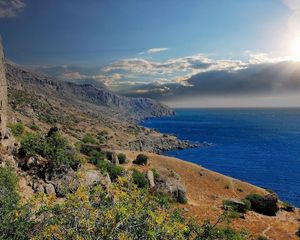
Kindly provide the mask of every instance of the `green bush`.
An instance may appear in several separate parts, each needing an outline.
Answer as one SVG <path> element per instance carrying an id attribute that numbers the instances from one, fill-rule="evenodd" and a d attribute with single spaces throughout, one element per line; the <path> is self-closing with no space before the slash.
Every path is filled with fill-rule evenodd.
<path id="1" fill-rule="evenodd" d="M 119 153 L 117 156 L 120 164 L 122 164 L 126 163 L 126 159 L 127 159 L 126 155 L 123 153 Z"/>
<path id="2" fill-rule="evenodd" d="M 136 158 L 136 160 L 132 163 L 142 165 L 147 165 L 149 157 L 148 159 L 148 156 L 147 156 L 143 154 L 139 154 Z"/>
<path id="3" fill-rule="evenodd" d="M 15 123 L 17 124 L 13 124 L 9 125 L 10 130 L 11 129 L 13 136 L 18 137 L 19 137 L 24 133 L 25 129 L 24 125 L 21 123 Z"/>
<path id="4" fill-rule="evenodd" d="M 246 196 L 245 200 L 248 200 L 250 202 L 251 206 L 251 210 L 252 210 L 256 211 L 261 212 L 261 210 L 264 206 L 263 207 L 264 203 L 264 197 L 258 194 L 250 194 Z"/>
<path id="5" fill-rule="evenodd" d="M 98 152 L 100 151 L 93 150 L 92 152 L 91 150 L 90 157 L 90 162 L 93 164 L 97 165 L 99 161 L 101 161 L 105 160 L 105 154 L 102 152 Z"/>
<path id="6" fill-rule="evenodd" d="M 97 166 L 100 170 L 102 174 L 108 173 L 112 181 L 114 181 L 118 179 L 118 177 L 122 176 L 124 171 L 122 167 L 116 165 L 108 161 L 104 161 L 106 160 L 102 161 L 98 161 Z"/>
<path id="7" fill-rule="evenodd" d="M 145 175 L 138 171 L 139 170 L 133 169 L 132 178 L 133 178 L 133 182 L 140 188 L 148 188 L 149 186 L 148 180 Z"/>
<path id="8" fill-rule="evenodd" d="M 250 211 L 251 209 L 251 202 L 247 199 L 242 199 L 242 201 L 245 205 L 246 206 L 246 210 Z"/>
<path id="9" fill-rule="evenodd" d="M 47 137 L 43 137 L 41 134 L 35 133 L 28 133 L 21 141 L 21 147 L 20 151 L 21 155 L 28 156 L 35 156 L 39 155 L 50 161 L 55 164 L 62 165 L 70 166 L 74 166 L 79 164 L 79 159 L 76 152 L 76 149 L 70 145 L 66 139 L 62 137 L 60 133 L 56 132 Z"/>
<path id="10" fill-rule="evenodd" d="M 90 133 L 87 133 L 82 140 L 82 142 L 87 143 L 94 144 L 98 144 L 97 138 L 96 140 Z"/>
<path id="11" fill-rule="evenodd" d="M 264 236 L 260 236 L 256 239 L 259 240 L 268 240 L 268 238 Z"/>
<path id="12" fill-rule="evenodd" d="M 40 131 L 40 129 L 38 125 L 37 125 L 33 122 L 32 122 L 27 125 L 31 130 L 36 131 Z"/>

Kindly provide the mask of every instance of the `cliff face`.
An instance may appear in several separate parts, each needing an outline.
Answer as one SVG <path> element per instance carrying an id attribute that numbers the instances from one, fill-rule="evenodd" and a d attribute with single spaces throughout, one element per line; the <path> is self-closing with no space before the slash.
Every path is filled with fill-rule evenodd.
<path id="1" fill-rule="evenodd" d="M 131 98 L 118 95 L 114 93 L 105 87 L 96 86 L 89 84 L 83 84 L 81 85 L 69 82 L 61 81 L 23 68 L 13 63 L 6 63 L 8 84 L 10 88 L 21 90 L 25 90 L 27 92 L 33 92 L 36 94 L 49 98 L 58 98 L 68 103 L 76 105 L 76 103 L 87 103 L 90 108 L 97 107 L 106 110 L 108 114 L 112 110 L 116 113 L 114 117 L 119 117 L 138 120 L 145 118 L 169 115 L 173 115 L 174 111 L 168 107 L 148 98 Z"/>
<path id="2" fill-rule="evenodd" d="M 2 44 L 0 38 L 0 140 L 4 138 L 6 134 L 7 116 L 7 84 L 6 80 L 5 71 L 4 57 Z"/>

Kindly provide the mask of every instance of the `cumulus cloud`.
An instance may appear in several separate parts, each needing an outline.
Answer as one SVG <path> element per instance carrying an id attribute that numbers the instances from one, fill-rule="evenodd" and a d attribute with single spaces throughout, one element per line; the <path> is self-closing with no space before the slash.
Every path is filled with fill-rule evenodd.
<path id="1" fill-rule="evenodd" d="M 0 3 L 0 17 L 3 18 L 10 17 L 14 17 L 25 8 L 26 5 L 24 0 L 1 0 Z"/>

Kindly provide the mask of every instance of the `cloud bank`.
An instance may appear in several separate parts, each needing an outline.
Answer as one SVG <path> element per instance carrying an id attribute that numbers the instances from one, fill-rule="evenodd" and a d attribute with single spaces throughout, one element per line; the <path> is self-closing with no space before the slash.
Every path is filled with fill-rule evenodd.
<path id="1" fill-rule="evenodd" d="M 3 18 L 14 17 L 25 8 L 26 5 L 24 0 L 1 0 L 0 3 L 0 18 Z"/>

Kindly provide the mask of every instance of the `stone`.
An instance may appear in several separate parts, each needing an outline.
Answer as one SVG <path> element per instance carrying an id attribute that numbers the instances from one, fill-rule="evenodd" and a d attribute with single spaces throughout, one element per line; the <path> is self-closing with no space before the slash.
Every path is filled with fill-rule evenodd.
<path id="1" fill-rule="evenodd" d="M 246 213 L 247 209 L 247 207 L 245 203 L 239 200 L 235 199 L 228 199 L 230 200 L 226 200 L 226 201 L 225 207 L 229 207 L 234 208 L 232 209 L 240 213 Z"/>
<path id="2" fill-rule="evenodd" d="M 55 189 L 53 185 L 51 184 L 47 184 L 44 186 L 45 192 L 46 194 L 51 195 L 56 195 Z"/>
<path id="3" fill-rule="evenodd" d="M 84 184 L 87 186 L 93 186 L 91 185 L 95 184 L 99 183 L 101 179 L 100 172 L 95 170 L 88 170 L 86 173 L 84 181 Z"/>
<path id="4" fill-rule="evenodd" d="M 107 172 L 105 178 L 106 186 L 109 187 L 110 186 L 112 182 L 111 183 L 111 179 L 108 173 Z"/>
<path id="5" fill-rule="evenodd" d="M 2 140 L 8 137 L 7 128 L 7 111 L 8 107 L 7 92 L 7 85 L 5 65 L 4 60 L 4 56 L 1 38 L 0 36 L 0 145 Z"/>
<path id="6" fill-rule="evenodd" d="M 265 196 L 264 201 L 264 205 L 265 207 L 264 212 L 268 215 L 275 216 L 277 212 L 279 209 L 278 204 L 277 206 L 278 200 L 278 196 L 275 194 L 267 194 L 269 195 Z"/>
<path id="7" fill-rule="evenodd" d="M 154 188 L 155 187 L 154 176 L 154 175 L 153 171 L 149 170 L 147 172 L 147 177 L 151 188 Z"/>
<path id="8" fill-rule="evenodd" d="M 187 202 L 186 191 L 187 193 L 186 188 L 182 182 L 180 176 L 172 170 L 164 169 L 166 168 L 162 168 L 157 170 L 159 174 L 159 176 L 156 182 L 156 186 L 158 190 L 170 195 L 178 202 L 181 203 L 185 203 Z"/>
<path id="9" fill-rule="evenodd" d="M 113 164 L 118 165 L 119 165 L 119 160 L 116 152 L 107 152 L 106 155 L 108 160 L 112 162 Z"/>
<path id="10" fill-rule="evenodd" d="M 46 183 L 51 183 L 55 188 L 56 195 L 59 197 L 65 197 L 67 193 L 71 193 L 75 192 L 78 188 L 79 186 L 79 182 L 76 176 L 75 172 L 72 168 L 64 166 L 60 166 L 48 165 L 45 169 L 44 178 Z"/>

